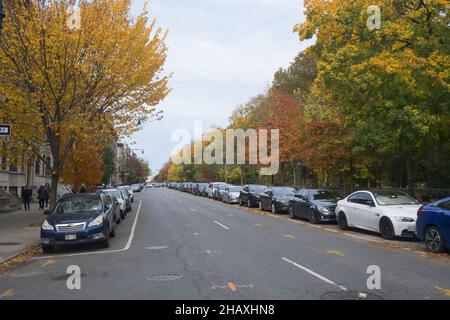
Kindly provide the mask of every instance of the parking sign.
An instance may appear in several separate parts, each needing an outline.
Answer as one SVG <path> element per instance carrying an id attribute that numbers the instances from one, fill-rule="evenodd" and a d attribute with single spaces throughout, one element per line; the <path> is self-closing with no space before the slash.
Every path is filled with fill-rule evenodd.
<path id="1" fill-rule="evenodd" d="M 11 125 L 0 125 L 0 136 L 10 136 L 11 134 Z"/>

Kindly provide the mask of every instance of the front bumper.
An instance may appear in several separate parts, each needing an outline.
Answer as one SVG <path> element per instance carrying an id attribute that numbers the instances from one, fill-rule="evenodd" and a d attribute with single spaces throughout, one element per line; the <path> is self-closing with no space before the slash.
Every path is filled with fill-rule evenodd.
<path id="1" fill-rule="evenodd" d="M 396 236 L 401 237 L 415 238 L 417 230 L 415 221 L 411 222 L 401 222 L 395 221 L 393 223 L 395 234 Z"/>
<path id="2" fill-rule="evenodd" d="M 87 228 L 81 231 L 67 233 L 41 229 L 41 246 L 70 245 L 76 245 L 93 243 L 100 242 L 105 240 L 107 236 L 107 230 L 105 225 Z M 75 235 L 76 238 L 72 240 L 66 240 L 66 235 Z"/>
<path id="3" fill-rule="evenodd" d="M 335 214 L 329 214 L 317 213 L 317 215 L 318 219 L 322 222 L 336 222 L 337 220 L 337 218 Z"/>

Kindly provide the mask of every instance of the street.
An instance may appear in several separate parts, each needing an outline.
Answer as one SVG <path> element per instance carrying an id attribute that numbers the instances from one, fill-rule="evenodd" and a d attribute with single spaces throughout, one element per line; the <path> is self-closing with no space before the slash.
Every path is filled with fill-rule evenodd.
<path id="1" fill-rule="evenodd" d="M 46 255 L 38 254 L 27 262 L 14 265 L 5 273 L 0 274 L 0 299 L 155 299 L 159 300 L 224 299 L 288 300 L 307 299 L 317 300 L 330 298 L 393 299 L 450 299 L 450 261 L 447 257 L 421 254 L 412 250 L 404 250 L 365 240 L 378 237 L 356 233 L 342 234 L 329 225 L 312 226 L 302 221 L 289 221 L 281 216 L 255 214 L 248 210 L 165 188 L 158 188 L 135 194 L 133 209 L 119 227 L 109 249 L 93 247 L 58 249 L 55 253 Z M 81 289 L 69 290 L 66 281 L 69 276 L 67 268 L 74 265 L 81 269 Z M 380 289 L 368 289 L 368 266 L 378 266 L 380 271 Z"/>

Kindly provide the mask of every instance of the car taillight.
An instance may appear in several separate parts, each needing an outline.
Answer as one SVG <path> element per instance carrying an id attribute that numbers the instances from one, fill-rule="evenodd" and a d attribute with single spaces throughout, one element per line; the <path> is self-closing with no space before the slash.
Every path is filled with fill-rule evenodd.
<path id="1" fill-rule="evenodd" d="M 419 217 L 423 212 L 423 206 L 421 206 L 417 211 L 417 216 Z"/>

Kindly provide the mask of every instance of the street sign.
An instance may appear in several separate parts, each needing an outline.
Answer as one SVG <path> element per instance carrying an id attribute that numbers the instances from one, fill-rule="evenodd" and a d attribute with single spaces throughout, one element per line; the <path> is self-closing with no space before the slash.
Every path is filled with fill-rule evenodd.
<path id="1" fill-rule="evenodd" d="M 0 136 L 10 136 L 11 134 L 11 125 L 0 125 Z"/>

